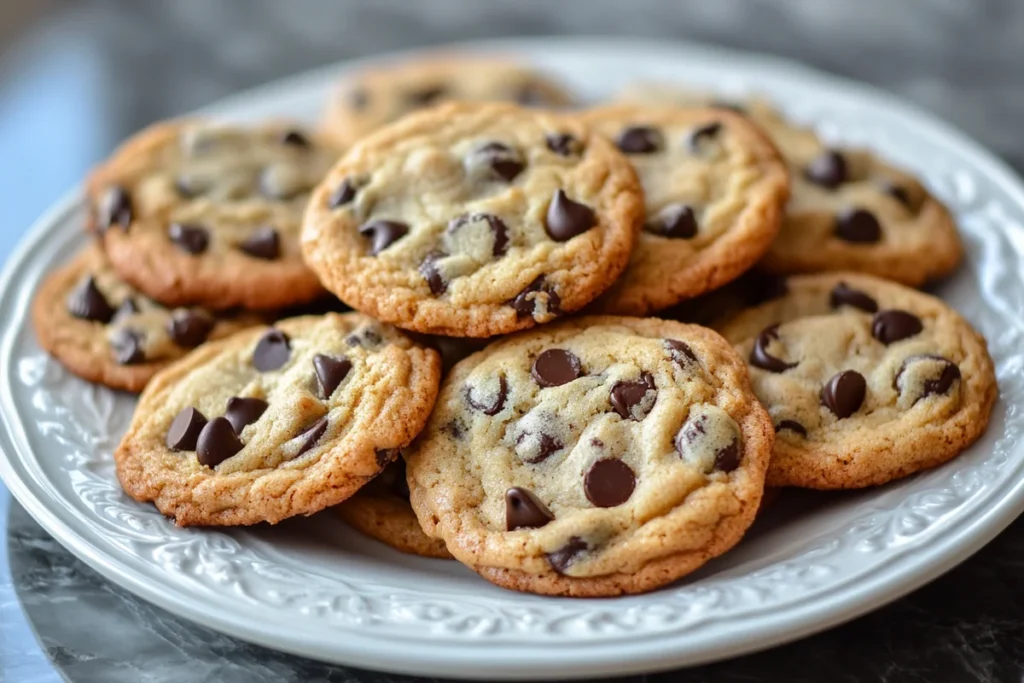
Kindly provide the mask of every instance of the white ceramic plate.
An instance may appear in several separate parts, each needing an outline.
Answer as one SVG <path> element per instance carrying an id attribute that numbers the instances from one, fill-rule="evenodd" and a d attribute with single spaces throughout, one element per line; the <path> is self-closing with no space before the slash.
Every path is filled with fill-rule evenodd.
<path id="1" fill-rule="evenodd" d="M 150 506 L 137 504 L 120 493 L 110 455 L 130 417 L 134 399 L 76 380 L 39 350 L 28 321 L 29 302 L 43 274 L 82 245 L 83 200 L 77 190 L 34 225 L 3 272 L 0 306 L 0 406 L 2 413 L 0 475 L 26 509 L 65 546 L 111 580 L 181 616 L 270 647 L 350 665 L 424 675 L 500 678 L 529 677 L 564 678 L 648 671 L 718 659 L 777 644 L 841 622 L 894 599 L 952 567 L 982 546 L 1024 510 L 1023 412 L 1024 186 L 1006 167 L 960 133 L 878 91 L 772 59 L 689 46 L 608 40 L 541 39 L 474 44 L 469 48 L 513 53 L 550 70 L 587 98 L 608 96 L 633 79 L 686 83 L 734 95 L 754 89 L 774 97 L 792 116 L 816 124 L 828 138 L 869 146 L 919 173 L 957 214 L 967 245 L 967 264 L 940 292 L 987 336 L 997 365 L 1002 394 L 986 436 L 953 463 L 877 490 L 841 495 L 801 495 L 785 498 L 758 523 L 741 545 L 684 582 L 646 596 L 601 600 L 552 599 L 513 593 L 491 586 L 456 563 L 407 557 L 347 530 L 330 512 L 272 527 L 219 531 L 176 528 Z M 231 99 L 207 112 L 243 120 L 282 115 L 315 120 L 342 66 L 285 81 Z"/>

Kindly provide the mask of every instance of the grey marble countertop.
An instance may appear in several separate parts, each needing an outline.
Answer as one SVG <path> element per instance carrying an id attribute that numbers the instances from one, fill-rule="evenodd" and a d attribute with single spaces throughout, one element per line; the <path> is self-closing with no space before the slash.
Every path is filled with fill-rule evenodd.
<path id="1" fill-rule="evenodd" d="M 0 260 L 5 259 L 27 226 L 121 138 L 153 120 L 201 106 L 240 89 L 336 60 L 413 46 L 494 36 L 588 34 L 696 40 L 795 58 L 828 70 L 871 82 L 914 101 L 966 130 L 1022 170 L 1024 166 L 1024 2 L 1013 0 L 719 0 L 690 4 L 669 0 L 530 0 L 479 2 L 464 0 L 289 0 L 146 0 L 0 0 Z M 249 645 L 180 620 L 105 581 L 59 546 L 0 487 L 0 681 L 97 683 L 185 681 L 302 682 L 412 680 L 320 664 Z M 702 681 L 1024 681 L 1024 521 L 1019 521 L 977 555 L 932 584 L 891 605 L 831 631 L 774 650 L 706 667 L 626 680 Z"/>

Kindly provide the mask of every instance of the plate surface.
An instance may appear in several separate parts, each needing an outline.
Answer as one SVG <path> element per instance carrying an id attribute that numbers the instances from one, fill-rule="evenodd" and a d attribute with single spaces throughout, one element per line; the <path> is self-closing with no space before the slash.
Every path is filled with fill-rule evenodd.
<path id="1" fill-rule="evenodd" d="M 106 577 L 172 612 L 265 646 L 349 665 L 420 675 L 498 678 L 565 678 L 640 672 L 704 662 L 771 646 L 828 627 L 895 599 L 964 560 L 1024 511 L 1024 401 L 1024 319 L 1024 186 L 1005 166 L 957 131 L 875 90 L 769 58 L 683 45 L 601 39 L 542 39 L 475 43 L 466 49 L 507 52 L 549 70 L 586 98 L 605 98 L 633 79 L 691 84 L 730 95 L 764 92 L 796 119 L 815 124 L 828 139 L 865 145 L 917 173 L 957 213 L 967 248 L 967 263 L 939 292 L 988 337 L 1002 393 L 986 436 L 947 466 L 878 489 L 850 494 L 786 496 L 757 523 L 739 547 L 681 583 L 646 596 L 601 600 L 556 599 L 517 594 L 493 587 L 456 563 L 403 556 L 344 527 L 330 512 L 270 527 L 222 531 L 177 529 L 148 505 L 135 504 L 120 491 L 113 473 L 112 451 L 128 423 L 134 399 L 75 379 L 39 350 L 28 320 L 29 301 L 44 273 L 84 244 L 82 191 L 74 192 L 35 224 L 7 265 L 0 281 L 0 475 L 23 506 L 66 547 Z M 301 76 L 230 99 L 204 113 L 244 120 L 283 115 L 315 122 L 337 76 L 353 64 Z"/>

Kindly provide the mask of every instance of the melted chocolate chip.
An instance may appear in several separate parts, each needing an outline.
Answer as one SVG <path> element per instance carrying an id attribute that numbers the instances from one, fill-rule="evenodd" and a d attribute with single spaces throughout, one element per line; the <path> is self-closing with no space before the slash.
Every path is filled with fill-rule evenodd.
<path id="1" fill-rule="evenodd" d="M 328 199 L 328 207 L 332 209 L 336 209 L 347 204 L 353 200 L 358 192 L 358 188 L 355 182 L 346 177 L 342 182 L 331 194 Z"/>
<path id="2" fill-rule="evenodd" d="M 450 234 L 455 233 L 469 224 L 481 221 L 486 221 L 493 235 L 493 245 L 492 252 L 495 257 L 500 257 L 506 253 L 509 245 L 509 230 L 505 222 L 499 217 L 493 214 L 484 213 L 462 214 L 451 220 L 445 231 Z"/>
<path id="3" fill-rule="evenodd" d="M 280 254 L 280 245 L 278 232 L 270 226 L 264 226 L 257 229 L 246 239 L 239 245 L 239 249 L 250 256 L 265 260 L 275 260 L 279 258 Z"/>
<path id="4" fill-rule="evenodd" d="M 844 210 L 836 216 L 835 233 L 838 238 L 851 243 L 877 243 L 881 238 L 881 226 L 873 213 L 864 209 L 855 208 Z"/>
<path id="5" fill-rule="evenodd" d="M 282 144 L 302 148 L 308 148 L 312 145 L 306 135 L 297 130 L 288 130 L 282 135 L 280 140 Z"/>
<path id="6" fill-rule="evenodd" d="M 656 152 L 663 148 L 664 140 L 661 132 L 654 128 L 646 126 L 634 126 L 626 128 L 621 132 L 616 140 L 617 147 L 626 154 L 647 154 Z"/>
<path id="7" fill-rule="evenodd" d="M 591 229 L 596 223 L 595 215 L 592 209 L 582 204 L 569 199 L 563 190 L 558 189 L 549 204 L 546 214 L 545 228 L 549 236 L 556 241 L 562 242 L 567 241 Z"/>
<path id="8" fill-rule="evenodd" d="M 782 420 L 775 425 L 775 431 L 778 432 L 784 430 L 791 431 L 803 437 L 807 436 L 806 428 L 803 425 L 796 421 L 786 419 L 788 420 Z"/>
<path id="9" fill-rule="evenodd" d="M 297 453 L 296 457 L 300 456 L 315 447 L 324 434 L 328 425 L 328 419 L 325 417 L 319 420 L 299 435 L 305 438 Z"/>
<path id="10" fill-rule="evenodd" d="M 852 370 L 848 370 L 835 374 L 822 388 L 820 394 L 821 403 L 840 419 L 846 418 L 857 412 L 864 400 L 866 392 L 866 379 L 859 373 Z"/>
<path id="11" fill-rule="evenodd" d="M 110 340 L 110 344 L 113 350 L 116 362 L 122 365 L 131 365 L 145 362 L 145 355 L 143 347 L 144 336 L 142 332 L 128 327 L 115 331 Z"/>
<path id="12" fill-rule="evenodd" d="M 932 395 L 943 395 L 949 392 L 954 383 L 961 380 L 961 372 L 958 366 L 947 358 L 931 354 L 922 354 L 907 357 L 902 363 L 894 378 L 893 387 L 902 394 L 905 390 L 901 381 L 904 373 L 911 366 L 916 363 L 932 361 L 938 363 L 938 375 L 924 380 L 921 387 L 921 394 L 915 399 L 914 403 Z"/>
<path id="13" fill-rule="evenodd" d="M 102 232 L 116 225 L 127 231 L 133 219 L 133 203 L 130 195 L 124 187 L 114 185 L 108 188 L 102 197 L 100 202 L 97 228 Z"/>
<path id="14" fill-rule="evenodd" d="M 797 366 L 799 363 L 788 363 L 770 354 L 767 349 L 772 340 L 778 339 L 778 323 L 764 329 L 756 338 L 749 358 L 751 365 L 775 373 L 780 373 Z"/>
<path id="15" fill-rule="evenodd" d="M 167 324 L 167 332 L 173 342 L 179 346 L 186 348 L 194 348 L 205 342 L 215 325 L 215 321 L 209 314 L 187 309 L 178 309 L 172 312 Z"/>
<path id="16" fill-rule="evenodd" d="M 291 354 L 290 339 L 284 332 L 271 327 L 259 340 L 254 350 L 252 362 L 255 368 L 263 373 L 281 368 L 289 359 Z"/>
<path id="17" fill-rule="evenodd" d="M 582 554 L 588 550 L 588 544 L 581 538 L 573 535 L 564 546 L 554 552 L 548 553 L 546 557 L 553 570 L 562 575 Z"/>
<path id="18" fill-rule="evenodd" d="M 441 252 L 435 251 L 428 254 L 419 265 L 418 271 L 426 281 L 431 292 L 434 296 L 439 296 L 445 293 L 448 285 L 437 265 L 437 261 L 446 255 Z"/>
<path id="19" fill-rule="evenodd" d="M 200 254 L 206 251 L 209 243 L 209 233 L 205 227 L 198 225 L 176 223 L 172 223 L 168 229 L 168 235 L 170 240 L 181 249 L 186 252 L 193 255 Z"/>
<path id="20" fill-rule="evenodd" d="M 517 439 L 517 446 L 527 447 L 531 444 L 524 444 L 525 441 L 535 439 L 536 453 L 529 457 L 523 457 L 524 461 L 529 464 L 536 464 L 542 462 L 556 452 L 564 448 L 564 445 L 557 439 L 548 434 L 542 432 L 535 435 L 524 431 Z"/>
<path id="21" fill-rule="evenodd" d="M 832 308 L 838 308 L 845 305 L 853 307 L 869 313 L 875 313 L 878 309 L 878 305 L 876 301 L 864 292 L 851 288 L 844 282 L 840 282 L 831 290 L 830 297 L 830 304 Z"/>
<path id="22" fill-rule="evenodd" d="M 540 354 L 536 359 L 532 367 L 531 373 L 536 382 L 542 387 L 553 387 L 563 385 L 576 379 L 583 375 L 580 359 L 572 353 L 563 349 L 548 349 Z"/>
<path id="23" fill-rule="evenodd" d="M 922 331 L 923 325 L 918 317 L 906 311 L 894 309 L 880 311 L 874 315 L 872 322 L 872 336 L 884 344 L 888 345 L 916 335 Z"/>
<path id="24" fill-rule="evenodd" d="M 69 295 L 66 302 L 67 309 L 70 314 L 77 318 L 107 324 L 114 315 L 114 310 L 105 297 L 95 284 L 95 279 L 90 275 L 85 278 Z"/>
<path id="25" fill-rule="evenodd" d="M 671 204 L 662 209 L 654 218 L 646 223 L 644 228 L 647 232 L 664 237 L 689 239 L 697 235 L 698 229 L 696 214 L 690 206 L 682 204 Z"/>
<path id="26" fill-rule="evenodd" d="M 546 136 L 546 144 L 549 150 L 561 156 L 566 157 L 578 155 L 582 152 L 582 143 L 572 135 L 564 133 L 551 133 Z"/>
<path id="27" fill-rule="evenodd" d="M 371 348 L 381 343 L 382 339 L 379 333 L 369 328 L 365 328 L 357 332 L 350 334 L 345 341 L 350 346 L 361 346 L 367 348 Z"/>
<path id="28" fill-rule="evenodd" d="M 892 197 L 908 208 L 912 208 L 912 201 L 909 191 L 904 187 L 890 180 L 884 180 L 879 183 L 879 189 L 884 193 Z"/>
<path id="29" fill-rule="evenodd" d="M 666 339 L 664 343 L 670 354 L 674 362 L 681 367 L 685 367 L 689 362 L 697 362 L 697 358 L 691 347 L 686 343 L 679 340 L 671 339 Z"/>
<path id="30" fill-rule="evenodd" d="M 312 362 L 318 383 L 318 392 L 320 397 L 325 400 L 329 399 L 341 383 L 347 376 L 353 367 L 350 360 L 344 357 L 334 357 L 323 354 L 316 354 L 313 358 Z"/>
<path id="31" fill-rule="evenodd" d="M 527 287 L 508 303 L 516 312 L 517 318 L 532 317 L 537 311 L 536 298 L 529 295 L 543 292 L 547 294 L 546 310 L 550 313 L 556 315 L 561 313 L 560 304 L 560 298 L 554 290 L 546 285 L 544 276 L 540 275 L 527 286 Z"/>
<path id="32" fill-rule="evenodd" d="M 675 439 L 675 449 L 686 460 L 689 447 L 700 448 L 700 442 L 708 436 L 708 422 L 709 418 L 707 414 L 691 414 L 678 432 Z M 737 468 L 741 459 L 740 444 L 738 439 L 733 438 L 727 445 L 716 450 L 711 468 L 707 473 L 715 470 L 729 472 Z"/>
<path id="33" fill-rule="evenodd" d="M 848 179 L 847 165 L 843 156 L 835 150 L 826 150 L 808 164 L 804 171 L 804 177 L 809 181 L 815 184 L 828 189 L 836 189 Z"/>
<path id="34" fill-rule="evenodd" d="M 217 417 L 210 421 L 203 427 L 198 436 L 196 449 L 197 459 L 200 464 L 213 468 L 239 452 L 243 446 L 230 422 L 225 417 Z"/>
<path id="35" fill-rule="evenodd" d="M 629 499 L 635 487 L 636 479 L 633 471 L 624 461 L 614 458 L 596 460 L 584 477 L 584 491 L 588 500 L 597 507 L 606 508 L 615 507 L 624 503 Z"/>
<path id="36" fill-rule="evenodd" d="M 519 155 L 515 150 L 500 142 L 490 142 L 476 149 L 473 154 L 474 158 L 473 165 L 481 164 L 489 168 L 492 175 L 509 183 L 523 171 L 524 165 Z"/>
<path id="37" fill-rule="evenodd" d="M 615 383 L 610 390 L 610 402 L 615 412 L 624 419 L 639 421 L 643 420 L 652 408 L 656 399 L 657 391 L 653 376 L 648 372 L 643 372 L 639 380 L 635 381 L 620 381 Z M 650 400 L 650 405 L 644 405 L 650 391 L 654 393 L 654 400 Z M 633 411 L 638 405 L 642 410 Z"/>
<path id="38" fill-rule="evenodd" d="M 505 495 L 506 509 L 506 527 L 508 531 L 512 531 L 524 528 L 539 528 L 544 526 L 554 519 L 554 515 L 550 511 L 532 492 L 525 488 L 519 487 L 512 487 L 507 490 Z"/>
<path id="39" fill-rule="evenodd" d="M 199 411 L 191 406 L 179 412 L 172 422 L 166 434 L 165 441 L 167 447 L 173 451 L 196 451 L 197 441 L 200 433 L 207 423 L 205 416 Z"/>
<path id="40" fill-rule="evenodd" d="M 508 391 L 507 381 L 504 375 L 500 375 L 498 379 L 498 391 L 488 403 L 487 397 L 479 397 L 472 386 L 467 385 L 466 390 L 466 399 L 470 406 L 488 416 L 493 416 L 500 412 L 503 408 L 507 397 Z"/>
<path id="41" fill-rule="evenodd" d="M 224 416 L 232 426 L 236 434 L 240 435 L 244 427 L 258 420 L 268 407 L 268 403 L 262 399 L 249 397 L 232 397 L 228 399 Z"/>
<path id="42" fill-rule="evenodd" d="M 405 236 L 409 231 L 409 226 L 403 222 L 381 219 L 377 219 L 361 225 L 358 229 L 360 235 L 371 237 L 370 255 L 376 256 L 396 241 Z"/>
<path id="43" fill-rule="evenodd" d="M 703 142 L 715 138 L 721 130 L 721 123 L 716 121 L 705 124 L 694 129 L 689 135 L 687 139 L 687 143 L 689 150 L 693 153 L 698 153 Z"/>
<path id="44" fill-rule="evenodd" d="M 740 465 L 741 455 L 738 440 L 734 440 L 726 446 L 717 450 L 715 454 L 714 469 L 723 472 L 732 472 Z"/>

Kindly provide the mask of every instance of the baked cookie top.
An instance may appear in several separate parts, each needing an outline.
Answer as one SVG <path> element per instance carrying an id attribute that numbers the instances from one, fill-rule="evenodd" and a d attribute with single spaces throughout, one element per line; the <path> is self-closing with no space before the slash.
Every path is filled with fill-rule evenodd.
<path id="1" fill-rule="evenodd" d="M 386 65 L 354 72 L 343 79 L 325 114 L 322 124 L 323 129 L 330 138 L 343 147 L 348 147 L 366 134 L 411 112 L 447 101 L 511 102 L 534 107 L 558 107 L 570 104 L 571 97 L 562 87 L 538 71 L 510 59 L 494 56 L 446 54 Z"/>
<path id="2" fill-rule="evenodd" d="M 458 364 L 445 381 L 429 426 L 406 455 L 412 504 L 427 534 L 443 539 L 453 555 L 489 580 L 507 587 L 539 593 L 571 595 L 610 595 L 650 590 L 682 576 L 735 544 L 753 519 L 760 500 L 773 437 L 770 420 L 750 390 L 744 363 L 721 337 L 706 328 L 653 319 L 583 317 L 498 341 Z"/>
<path id="3" fill-rule="evenodd" d="M 718 328 L 748 362 L 755 393 L 768 410 L 778 433 L 768 477 L 769 485 L 820 488 L 853 488 L 883 483 L 952 458 L 984 432 L 997 392 L 993 366 L 983 339 L 960 315 L 936 298 L 871 276 L 842 273 L 788 277 L 782 296 L 740 313 Z"/>
<path id="4" fill-rule="evenodd" d="M 788 194 L 787 168 L 768 139 L 744 117 L 722 109 L 620 105 L 598 108 L 583 114 L 584 121 L 614 142 L 635 167 L 645 194 L 645 223 L 625 273 L 595 304 L 595 309 L 609 313 L 641 316 L 722 286 L 750 268 L 766 252 L 777 233 Z"/>
<path id="5" fill-rule="evenodd" d="M 97 246 L 90 245 L 68 263 L 48 276 L 39 289 L 33 302 L 32 319 L 40 345 L 71 371 L 85 379 L 117 389 L 139 392 L 155 373 L 205 341 L 221 338 L 244 328 L 265 323 L 264 317 L 252 313 L 230 312 L 213 313 L 198 307 L 168 308 L 142 294 L 119 278 Z"/>
<path id="6" fill-rule="evenodd" d="M 302 260 L 298 242 L 302 214 L 310 191 L 339 156 L 334 150 L 292 124 L 275 123 L 249 128 L 194 119 L 157 124 L 132 137 L 90 176 L 87 185 L 94 231 L 101 235 L 109 258 L 121 277 L 151 297 L 171 305 L 199 304 L 215 309 L 242 306 L 249 309 L 272 309 L 313 300 L 324 292 Z"/>
<path id="7" fill-rule="evenodd" d="M 436 396 L 441 369 L 437 352 L 420 347 L 398 331 L 357 313 L 294 318 L 276 323 L 274 327 L 249 330 L 201 348 L 158 375 L 143 392 L 131 424 L 115 454 L 119 480 L 127 492 L 139 501 L 151 501 L 180 525 L 243 525 L 309 514 L 345 500 L 396 457 L 398 449 L 408 444 L 424 426 Z"/>
<path id="8" fill-rule="evenodd" d="M 643 195 L 631 165 L 613 145 L 576 119 L 521 108 L 514 105 L 451 103 L 409 116 L 368 137 L 351 149 L 313 193 L 304 223 L 301 243 L 306 260 L 327 288 L 356 309 L 413 331 L 452 336 L 486 337 L 529 327 L 583 307 L 610 285 L 625 266 L 641 223 Z"/>

